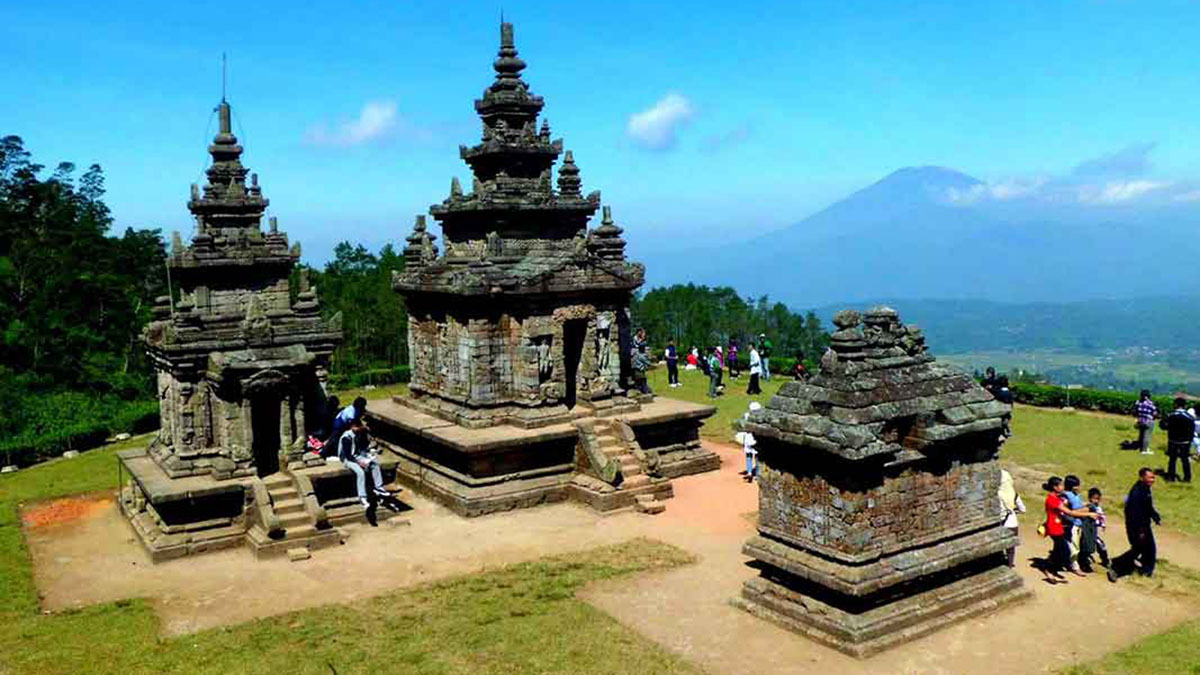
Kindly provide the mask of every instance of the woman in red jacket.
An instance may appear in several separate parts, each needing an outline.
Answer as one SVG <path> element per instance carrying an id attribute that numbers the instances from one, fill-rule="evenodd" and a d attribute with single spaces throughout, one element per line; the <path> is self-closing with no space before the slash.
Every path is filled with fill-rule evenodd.
<path id="1" fill-rule="evenodd" d="M 1069 509 L 1063 495 L 1063 479 L 1053 475 L 1042 487 L 1048 494 L 1045 502 L 1046 520 L 1045 527 L 1046 535 L 1053 540 L 1053 547 L 1049 557 L 1047 566 L 1043 571 L 1050 583 L 1066 582 L 1062 579 L 1061 571 L 1069 570 L 1078 576 L 1086 576 L 1083 572 L 1072 569 L 1070 551 L 1063 523 L 1064 517 L 1089 518 L 1095 519 L 1098 515 L 1085 509 L 1077 510 Z"/>

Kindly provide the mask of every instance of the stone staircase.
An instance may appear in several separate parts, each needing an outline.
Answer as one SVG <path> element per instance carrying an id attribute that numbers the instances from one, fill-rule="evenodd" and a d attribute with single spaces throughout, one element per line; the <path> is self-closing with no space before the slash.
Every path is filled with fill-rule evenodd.
<path id="1" fill-rule="evenodd" d="M 268 532 L 260 522 L 253 525 L 247 533 L 247 538 L 257 558 L 261 558 L 286 554 L 293 561 L 308 559 L 312 551 L 342 544 L 347 537 L 345 533 L 325 523 L 322 528 L 310 512 L 293 476 L 283 471 L 261 479 L 269 497 L 270 507 L 282 529 Z"/>
<path id="2" fill-rule="evenodd" d="M 595 418 L 591 425 L 591 440 L 610 468 L 615 467 L 619 472 L 619 478 L 608 484 L 591 477 L 584 481 L 577 481 L 582 488 L 601 493 L 599 500 L 584 500 L 603 511 L 631 506 L 640 512 L 651 514 L 660 513 L 665 510 L 665 505 L 658 497 L 668 498 L 672 493 L 670 482 L 665 479 L 653 477 L 647 474 L 647 467 L 638 455 L 640 449 L 629 427 L 616 418 Z"/>

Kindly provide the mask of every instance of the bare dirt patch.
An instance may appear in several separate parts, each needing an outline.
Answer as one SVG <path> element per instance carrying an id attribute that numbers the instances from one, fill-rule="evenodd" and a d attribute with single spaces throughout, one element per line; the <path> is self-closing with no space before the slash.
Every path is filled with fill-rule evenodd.
<path id="1" fill-rule="evenodd" d="M 23 510 L 21 514 L 22 524 L 28 528 L 36 528 L 74 523 L 99 516 L 113 504 L 113 496 L 106 494 L 91 494 L 89 495 L 79 495 L 37 503 Z"/>

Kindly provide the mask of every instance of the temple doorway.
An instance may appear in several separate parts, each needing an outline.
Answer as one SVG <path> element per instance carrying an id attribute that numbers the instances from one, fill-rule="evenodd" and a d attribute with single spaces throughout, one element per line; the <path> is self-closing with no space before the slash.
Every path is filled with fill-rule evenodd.
<path id="1" fill-rule="evenodd" d="M 280 397 L 267 395 L 253 398 L 251 404 L 252 449 L 258 477 L 264 477 L 276 473 L 280 470 L 279 455 L 281 441 L 280 437 L 281 401 Z"/>
<path id="2" fill-rule="evenodd" d="M 578 371 L 582 356 L 586 334 L 587 324 L 587 319 L 574 319 L 563 322 L 563 340 L 562 344 L 565 374 L 565 405 L 571 410 L 577 403 L 577 393 Z"/>

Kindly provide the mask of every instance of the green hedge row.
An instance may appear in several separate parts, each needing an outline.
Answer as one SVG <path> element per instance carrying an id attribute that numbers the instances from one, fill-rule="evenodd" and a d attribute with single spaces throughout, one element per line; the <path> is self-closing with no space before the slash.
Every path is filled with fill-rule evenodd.
<path id="1" fill-rule="evenodd" d="M 1069 397 L 1066 387 L 1052 385 L 1021 383 L 1014 383 L 1009 386 L 1016 402 L 1042 407 L 1064 407 L 1068 405 L 1068 399 L 1071 407 L 1120 414 L 1132 414 L 1134 406 L 1139 398 L 1137 393 L 1120 391 L 1091 389 L 1069 389 Z M 1161 413 L 1165 414 L 1173 409 L 1174 396 L 1154 396 L 1153 400 Z"/>
<path id="2" fill-rule="evenodd" d="M 407 364 L 398 366 L 372 369 L 350 373 L 335 373 L 330 375 L 329 384 L 331 389 L 354 389 L 369 385 L 387 385 L 410 382 L 411 376 L 411 368 Z"/>
<path id="3" fill-rule="evenodd" d="M 40 399 L 39 406 L 43 409 L 21 433 L 0 443 L 0 453 L 5 463 L 26 466 L 58 456 L 69 450 L 83 451 L 102 445 L 108 437 L 121 433 L 141 434 L 157 429 L 159 425 L 159 410 L 157 400 L 114 401 L 90 397 L 89 405 L 73 406 L 78 394 L 67 392 L 46 395 Z"/>

